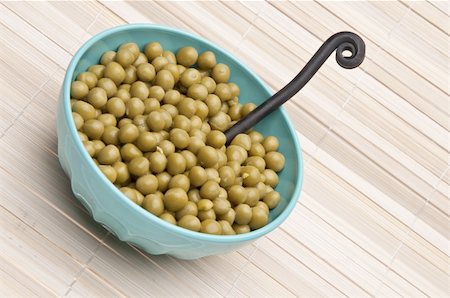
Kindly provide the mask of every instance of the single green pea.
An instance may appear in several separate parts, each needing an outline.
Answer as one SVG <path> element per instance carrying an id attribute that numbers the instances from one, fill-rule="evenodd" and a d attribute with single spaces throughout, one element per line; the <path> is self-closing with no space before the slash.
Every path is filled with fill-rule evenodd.
<path id="1" fill-rule="evenodd" d="M 119 136 L 119 141 L 123 144 L 129 143 L 133 143 L 139 136 L 139 130 L 136 125 L 132 124 L 127 124 L 119 129 L 119 133 L 118 138 Z"/>
<path id="2" fill-rule="evenodd" d="M 240 234 L 249 233 L 251 230 L 249 225 L 240 225 L 235 223 L 235 224 L 232 225 L 232 227 L 236 234 Z"/>
<path id="3" fill-rule="evenodd" d="M 252 144 L 259 143 L 263 142 L 264 138 L 262 134 L 258 132 L 253 130 L 254 131 L 249 132 L 248 134 L 251 139 L 252 143 Z"/>
<path id="4" fill-rule="evenodd" d="M 132 84 L 137 81 L 138 77 L 137 76 L 137 71 L 135 66 L 131 65 L 130 65 L 126 67 L 125 68 L 125 78 L 123 82 L 124 83 L 128 84 Z"/>
<path id="5" fill-rule="evenodd" d="M 180 152 L 182 154 L 186 161 L 186 170 L 191 170 L 195 165 L 196 167 L 197 162 L 197 158 L 195 154 L 187 150 L 184 150 Z"/>
<path id="6" fill-rule="evenodd" d="M 106 165 L 99 165 L 99 168 L 101 171 L 109 181 L 113 183 L 115 182 L 117 178 L 117 174 L 115 170 L 112 166 Z"/>
<path id="7" fill-rule="evenodd" d="M 206 219 L 201 222 L 201 232 L 204 233 L 217 235 L 221 235 L 222 233 L 222 226 L 216 221 L 212 219 Z"/>
<path id="8" fill-rule="evenodd" d="M 118 90 L 116 85 L 115 84 L 111 79 L 107 78 L 100 78 L 97 83 L 97 87 L 99 87 L 105 90 L 108 99 L 114 96 L 115 96 Z"/>
<path id="9" fill-rule="evenodd" d="M 245 202 L 247 198 L 247 192 L 245 188 L 239 185 L 232 185 L 228 190 L 228 198 L 230 202 L 236 205 L 241 204 Z"/>
<path id="10" fill-rule="evenodd" d="M 149 160 L 142 156 L 141 157 L 137 157 L 132 159 L 128 164 L 129 172 L 133 175 L 137 177 L 139 177 L 145 175 L 149 172 Z"/>
<path id="11" fill-rule="evenodd" d="M 200 220 L 195 216 L 187 214 L 178 220 L 177 225 L 186 229 L 187 229 L 198 232 L 199 231 L 200 231 L 202 226 Z"/>
<path id="12" fill-rule="evenodd" d="M 115 183 L 121 184 L 125 183 L 130 180 L 130 175 L 128 169 L 128 167 L 124 162 L 118 161 L 112 165 L 115 170 L 117 174 L 117 177 Z"/>
<path id="13" fill-rule="evenodd" d="M 136 181 L 136 189 L 140 191 L 143 195 L 146 195 L 151 194 L 156 192 L 158 188 L 158 180 L 155 175 L 149 174 L 145 174 L 147 175 L 140 176 Z"/>
<path id="14" fill-rule="evenodd" d="M 241 104 L 237 104 L 229 107 L 228 113 L 232 121 L 236 121 L 241 119 L 242 117 L 241 112 L 242 106 Z"/>
<path id="15" fill-rule="evenodd" d="M 160 109 L 160 103 L 157 99 L 153 98 L 148 98 L 143 101 L 144 103 L 144 114 L 146 114 L 146 115 L 154 111 L 156 111 Z"/>
<path id="16" fill-rule="evenodd" d="M 225 64 L 219 63 L 220 64 L 216 64 L 212 69 L 211 73 L 211 77 L 218 83 L 227 83 L 230 77 L 230 71 L 229 67 Z"/>
<path id="17" fill-rule="evenodd" d="M 93 65 L 88 68 L 88 71 L 95 74 L 97 78 L 98 79 L 99 79 L 103 78 L 104 74 L 105 66 L 103 65 L 97 64 L 99 65 Z"/>
<path id="18" fill-rule="evenodd" d="M 196 100 L 195 102 L 195 106 L 196 110 L 195 115 L 199 117 L 201 120 L 205 120 L 209 113 L 209 109 L 207 104 L 206 103 L 199 100 Z"/>
<path id="19" fill-rule="evenodd" d="M 185 175 L 181 174 L 177 174 L 172 177 L 168 185 L 168 188 L 179 188 L 183 189 L 186 193 L 189 191 L 190 187 L 190 182 L 189 178 Z"/>
<path id="20" fill-rule="evenodd" d="M 92 142 L 93 141 L 83 141 L 83 144 L 86 150 L 91 157 L 94 157 L 95 153 L 95 148 Z"/>
<path id="21" fill-rule="evenodd" d="M 267 206 L 271 209 L 275 208 L 278 204 L 281 198 L 279 193 L 275 191 L 272 191 L 268 193 L 263 197 L 263 202 L 267 204 Z"/>
<path id="22" fill-rule="evenodd" d="M 233 98 L 232 97 L 231 89 L 228 84 L 222 83 L 218 83 L 215 89 L 214 94 L 218 96 L 222 102 L 224 102 L 228 101 Z"/>
<path id="23" fill-rule="evenodd" d="M 216 65 L 216 58 L 214 53 L 210 51 L 205 51 L 199 56 L 197 62 L 200 69 L 204 70 L 208 70 L 212 68 Z"/>
<path id="24" fill-rule="evenodd" d="M 190 46 L 189 46 L 179 49 L 176 55 L 176 59 L 178 63 L 186 67 L 189 67 L 193 65 L 197 62 L 198 54 L 197 50 Z"/>
<path id="25" fill-rule="evenodd" d="M 136 58 L 133 54 L 132 52 L 125 48 L 120 48 L 117 52 L 115 56 L 115 61 L 122 65 L 125 68 L 129 66 L 134 62 Z"/>
<path id="26" fill-rule="evenodd" d="M 215 181 L 209 180 L 201 186 L 200 191 L 200 195 L 203 199 L 207 199 L 212 200 L 216 198 L 219 194 L 220 188 L 219 184 Z"/>
<path id="27" fill-rule="evenodd" d="M 126 50 L 130 51 L 133 55 L 134 59 L 137 59 L 140 53 L 140 51 L 139 46 L 135 43 L 123 43 L 118 49 L 118 51 L 122 50 Z"/>
<path id="28" fill-rule="evenodd" d="M 184 115 L 189 118 L 190 118 L 194 115 L 195 115 L 196 110 L 196 106 L 195 102 L 192 98 L 186 97 L 182 99 L 181 99 L 177 106 L 178 110 L 179 110 L 179 114 Z"/>
<path id="29" fill-rule="evenodd" d="M 238 204 L 234 209 L 236 213 L 235 220 L 236 223 L 240 225 L 246 225 L 251 221 L 252 217 L 252 210 L 250 206 L 246 204 Z"/>
<path id="30" fill-rule="evenodd" d="M 164 195 L 164 204 L 167 210 L 175 212 L 180 210 L 186 205 L 188 201 L 188 197 L 186 193 L 183 189 L 179 188 L 172 188 L 168 190 L 167 190 L 165 194 Z"/>
<path id="31" fill-rule="evenodd" d="M 276 172 L 280 172 L 284 167 L 285 163 L 285 159 L 284 157 L 281 153 L 272 151 L 273 152 L 269 152 L 265 155 L 264 159 L 266 162 L 266 167 L 275 171 Z"/>
<path id="32" fill-rule="evenodd" d="M 231 121 L 231 119 L 229 115 L 221 111 L 218 112 L 218 113 L 210 118 L 209 123 L 212 129 L 216 130 L 223 131 L 227 130 L 229 125 Z"/>
<path id="33" fill-rule="evenodd" d="M 226 188 L 227 188 L 233 185 L 236 177 L 234 170 L 231 167 L 227 166 L 223 166 L 217 171 L 219 172 L 220 182 L 220 186 Z"/>
<path id="34" fill-rule="evenodd" d="M 217 216 L 218 215 L 223 215 L 227 213 L 231 208 L 231 205 L 229 201 L 225 199 L 216 199 L 214 200 L 213 201 L 213 209 Z"/>
<path id="35" fill-rule="evenodd" d="M 145 55 L 145 54 L 140 52 L 138 55 L 138 57 L 133 64 L 136 68 L 140 65 L 143 64 L 148 63 L 148 59 Z"/>
<path id="36" fill-rule="evenodd" d="M 206 167 L 213 167 L 218 161 L 218 155 L 216 151 L 213 147 L 209 146 L 205 146 L 198 151 L 197 157 L 199 162 L 201 166 Z"/>
<path id="37" fill-rule="evenodd" d="M 247 103 L 242 106 L 241 111 L 242 117 L 245 117 L 246 116 L 255 109 L 256 109 L 256 105 L 252 103 Z"/>
<path id="38" fill-rule="evenodd" d="M 201 82 L 201 84 L 205 86 L 207 90 L 208 94 L 210 94 L 214 93 L 215 90 L 217 85 L 215 81 L 210 77 L 206 76 L 207 77 L 202 77 Z"/>
<path id="39" fill-rule="evenodd" d="M 170 90 L 173 88 L 175 84 L 175 80 L 171 72 L 167 70 L 161 69 L 163 70 L 158 71 L 154 80 L 154 84 L 160 86 L 166 91 Z"/>
<path id="40" fill-rule="evenodd" d="M 246 134 L 239 134 L 235 137 L 234 137 L 230 144 L 239 146 L 243 148 L 247 151 L 248 151 L 251 149 L 252 141 L 251 143 L 251 138 Z"/>
<path id="41" fill-rule="evenodd" d="M 97 76 L 94 73 L 90 72 L 81 72 L 77 77 L 77 81 L 80 81 L 85 83 L 88 87 L 90 89 L 94 88 L 97 84 L 98 80 Z"/>
<path id="42" fill-rule="evenodd" d="M 276 151 L 277 150 L 279 146 L 279 142 L 277 138 L 273 136 L 267 136 L 262 143 L 266 152 Z"/>
<path id="43" fill-rule="evenodd" d="M 119 190 L 129 199 L 133 202 L 137 204 L 139 203 L 136 191 L 133 189 L 129 187 L 121 187 Z"/>
<path id="44" fill-rule="evenodd" d="M 144 49 L 144 52 L 148 59 L 151 60 L 155 59 L 157 57 L 161 56 L 163 52 L 163 49 L 160 43 L 158 42 L 152 42 L 148 44 L 147 44 Z"/>
<path id="45" fill-rule="evenodd" d="M 116 52 L 114 51 L 106 51 L 102 56 L 100 60 L 100 63 L 105 66 L 111 62 L 113 62 L 115 58 L 116 54 Z"/>
<path id="46" fill-rule="evenodd" d="M 228 212 L 222 215 L 219 215 L 218 218 L 219 220 L 223 220 L 227 221 L 230 225 L 234 223 L 235 219 L 235 213 L 234 209 L 230 208 L 230 210 L 228 210 Z"/>
<path id="47" fill-rule="evenodd" d="M 168 173 L 166 172 L 162 172 L 156 175 L 156 176 L 158 180 L 158 191 L 161 192 L 165 192 L 168 188 L 168 186 L 172 176 Z"/>
<path id="48" fill-rule="evenodd" d="M 218 221 L 222 228 L 222 235 L 235 235 L 236 233 L 233 229 L 231 225 L 228 221 L 224 220 L 220 220 Z"/>
<path id="49" fill-rule="evenodd" d="M 189 201 L 196 203 L 201 199 L 199 192 L 199 190 L 195 188 L 194 188 L 190 190 L 189 189 L 188 196 Z"/>
<path id="50" fill-rule="evenodd" d="M 188 201 L 186 205 L 180 210 L 176 212 L 175 216 L 179 221 L 183 216 L 187 215 L 191 215 L 196 217 L 198 214 L 197 204 L 191 201 Z M 189 196 L 188 194 L 188 198 L 189 200 Z"/>
<path id="51" fill-rule="evenodd" d="M 107 145 L 100 151 L 97 157 L 98 162 L 101 164 L 105 165 L 109 165 L 113 164 L 119 160 L 120 158 L 120 154 L 119 150 L 116 146 L 112 145 Z"/>
<path id="52" fill-rule="evenodd" d="M 153 111 L 148 115 L 147 120 L 147 124 L 151 131 L 158 132 L 164 129 L 165 125 L 165 122 L 162 115 L 159 111 Z"/>
<path id="53" fill-rule="evenodd" d="M 165 221 L 174 225 L 176 225 L 176 221 L 175 217 L 171 214 L 167 212 L 165 212 L 159 216 L 161 219 Z"/>
<path id="54" fill-rule="evenodd" d="M 260 199 L 260 195 L 259 190 L 255 187 L 246 187 L 247 197 L 245 201 L 245 204 L 249 205 L 250 207 L 254 207 L 258 202 Z"/>
<path id="55" fill-rule="evenodd" d="M 145 196 L 143 203 L 144 210 L 145 209 L 151 213 L 156 216 L 160 216 L 163 214 L 164 210 L 164 204 L 162 198 L 155 194 L 149 194 Z"/>
<path id="56" fill-rule="evenodd" d="M 226 137 L 224 133 L 218 130 L 212 130 L 207 136 L 206 140 L 206 144 L 213 147 L 218 149 L 225 145 L 226 141 Z"/>
<path id="57" fill-rule="evenodd" d="M 265 156 L 266 152 L 263 145 L 259 143 L 253 143 L 253 141 L 250 149 L 248 153 L 249 153 L 249 156 L 257 156 L 262 158 Z"/>
<path id="58" fill-rule="evenodd" d="M 268 215 L 265 209 L 263 208 L 259 208 L 255 207 L 253 208 L 252 209 L 252 213 L 251 220 L 249 223 L 249 225 L 252 231 L 253 230 L 258 229 L 268 224 Z"/>
<path id="59" fill-rule="evenodd" d="M 277 176 L 276 172 L 271 169 L 265 169 L 262 173 L 265 177 L 265 183 L 270 186 L 275 188 L 279 181 L 278 174 Z"/>
<path id="60" fill-rule="evenodd" d="M 177 63 L 176 57 L 174 53 L 171 51 L 164 51 L 162 54 L 162 56 L 166 58 L 169 62 L 171 64 L 172 64 L 176 65 Z"/>
<path id="61" fill-rule="evenodd" d="M 161 140 L 157 148 L 157 150 L 159 150 L 166 156 L 168 156 L 173 153 L 175 152 L 175 145 L 171 142 L 167 140 Z M 159 146 L 159 149 L 158 148 Z"/>
<path id="62" fill-rule="evenodd" d="M 156 86 L 151 86 L 149 89 L 149 97 L 152 98 L 156 98 L 160 103 L 164 97 L 165 93 L 164 89 L 160 86 L 154 85 Z"/>
<path id="63" fill-rule="evenodd" d="M 264 159 L 262 157 L 256 156 L 249 156 L 245 162 L 245 165 L 250 166 L 252 166 L 258 169 L 258 171 L 262 173 L 265 169 L 266 164 Z"/>
<path id="64" fill-rule="evenodd" d="M 84 121 L 83 117 L 79 114 L 75 112 L 72 112 L 72 117 L 74 121 L 75 124 L 75 128 L 76 126 L 77 130 L 79 130 L 83 127 L 84 123 Z"/>
<path id="65" fill-rule="evenodd" d="M 71 97 L 72 97 L 76 99 L 82 99 L 86 97 L 88 95 L 89 91 L 87 84 L 81 81 L 73 81 L 71 85 L 71 92 L 70 90 Z"/>
<path id="66" fill-rule="evenodd" d="M 175 128 L 170 131 L 170 135 L 169 140 L 174 144 L 176 148 L 180 149 L 184 149 L 189 146 L 190 137 L 188 133 L 186 131 L 179 128 Z"/>
<path id="67" fill-rule="evenodd" d="M 186 169 L 186 161 L 183 156 L 179 153 L 172 153 L 168 155 L 167 160 L 167 172 L 172 175 L 180 174 L 184 172 Z"/>
<path id="68" fill-rule="evenodd" d="M 125 78 L 126 74 L 124 68 L 118 63 L 113 61 L 106 64 L 106 65 L 104 73 L 104 77 L 109 78 L 114 81 L 117 86 L 121 84 Z"/>
<path id="69" fill-rule="evenodd" d="M 208 95 L 208 89 L 202 84 L 197 83 L 190 85 L 187 91 L 187 96 L 192 98 L 195 100 L 205 100 Z"/>
<path id="70" fill-rule="evenodd" d="M 91 139 L 100 139 L 104 131 L 105 126 L 104 126 L 103 122 L 94 119 L 90 119 L 85 122 L 83 126 L 83 130 L 86 135 Z"/>
<path id="71" fill-rule="evenodd" d="M 101 139 L 105 144 L 112 145 L 119 145 L 119 136 L 118 138 L 119 132 L 119 128 L 118 128 L 114 126 L 105 126 L 104 131 L 102 135 L 102 139 Z"/>
<path id="72" fill-rule="evenodd" d="M 151 153 L 149 157 L 150 165 L 150 169 L 152 173 L 158 173 L 156 174 L 163 172 L 166 168 L 167 164 L 167 160 L 166 156 L 162 153 L 158 151 L 154 151 L 156 152 Z"/>
<path id="73" fill-rule="evenodd" d="M 181 73 L 179 82 L 186 88 L 188 88 L 192 85 L 197 83 L 201 83 L 201 80 L 202 78 L 199 71 L 197 69 L 193 68 L 188 68 Z"/>

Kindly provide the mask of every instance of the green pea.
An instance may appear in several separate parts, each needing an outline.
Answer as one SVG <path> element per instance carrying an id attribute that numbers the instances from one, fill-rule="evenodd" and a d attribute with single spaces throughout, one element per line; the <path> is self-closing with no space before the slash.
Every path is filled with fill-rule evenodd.
<path id="1" fill-rule="evenodd" d="M 119 150 L 116 146 L 112 145 L 107 145 L 100 151 L 97 157 L 97 161 L 98 160 L 100 164 L 106 165 L 110 165 L 115 163 L 116 162 L 120 159 L 120 154 Z"/>
<path id="2" fill-rule="evenodd" d="M 115 183 L 121 184 L 125 183 L 130 179 L 130 175 L 128 169 L 128 167 L 124 162 L 118 161 L 112 165 L 116 172 L 117 176 Z"/>
<path id="3" fill-rule="evenodd" d="M 266 162 L 266 167 L 275 171 L 276 172 L 280 172 L 284 167 L 285 163 L 285 159 L 284 157 L 281 153 L 272 151 L 273 152 L 269 152 L 265 155 L 264 159 Z"/>
<path id="4" fill-rule="evenodd" d="M 172 188 L 168 190 L 167 190 L 164 196 L 164 204 L 167 210 L 175 212 L 180 210 L 186 205 L 188 201 L 188 197 L 186 193 L 183 189 L 179 188 Z"/>
<path id="5" fill-rule="evenodd" d="M 180 174 L 184 172 L 186 169 L 186 161 L 183 156 L 179 153 L 172 153 L 168 155 L 167 160 L 167 172 L 172 175 Z"/>
<path id="6" fill-rule="evenodd" d="M 151 60 L 155 59 L 157 57 L 161 56 L 163 52 L 163 49 L 160 43 L 158 42 L 152 42 L 148 44 L 147 44 L 144 49 L 144 52 L 148 59 Z"/>
<path id="7" fill-rule="evenodd" d="M 190 182 L 189 178 L 185 175 L 181 174 L 176 174 L 178 175 L 173 176 L 170 181 L 168 185 L 169 188 L 180 188 L 184 190 L 186 192 L 188 192 L 190 188 Z"/>
<path id="8" fill-rule="evenodd" d="M 119 145 L 119 140 L 118 136 L 119 132 L 119 128 L 118 128 L 114 126 L 106 126 L 102 135 L 102 140 L 105 144 L 112 145 Z"/>
<path id="9" fill-rule="evenodd" d="M 140 191 L 143 195 L 151 194 L 156 192 L 158 188 L 158 180 L 155 175 L 149 174 L 147 174 L 140 177 L 136 180 L 136 189 Z"/>
<path id="10" fill-rule="evenodd" d="M 218 155 L 216 151 L 213 147 L 209 146 L 203 146 L 198 152 L 197 157 L 199 162 L 201 166 L 206 167 L 213 167 L 218 161 Z"/>
<path id="11" fill-rule="evenodd" d="M 149 160 L 142 156 L 141 157 L 137 157 L 132 159 L 128 164 L 129 172 L 133 175 L 137 177 L 139 177 L 145 175 L 149 172 Z"/>
<path id="12" fill-rule="evenodd" d="M 231 225 L 228 221 L 224 220 L 220 220 L 218 221 L 222 228 L 222 235 L 235 235 L 236 233 L 233 229 Z"/>
<path id="13" fill-rule="evenodd" d="M 70 93 L 72 98 L 78 99 L 82 99 L 86 97 L 87 96 L 89 92 L 89 88 L 86 83 L 85 83 L 81 81 L 73 81 L 71 85 L 71 91 Z"/>
<path id="14" fill-rule="evenodd" d="M 272 191 L 268 193 L 263 197 L 263 202 L 267 204 L 267 206 L 271 209 L 275 208 L 278 204 L 281 198 L 279 193 L 275 191 Z"/>
<path id="15" fill-rule="evenodd" d="M 217 235 L 221 235 L 222 233 L 222 226 L 216 221 L 212 219 L 206 219 L 201 222 L 201 232 L 204 233 Z"/>
<path id="16" fill-rule="evenodd" d="M 164 210 L 164 205 L 163 201 L 158 195 L 154 194 L 148 194 L 145 198 L 143 202 L 143 205 L 144 209 L 145 209 L 151 213 L 156 216 L 160 216 L 163 214 Z"/>
<path id="17" fill-rule="evenodd" d="M 103 122 L 94 119 L 90 119 L 85 122 L 83 126 L 83 130 L 86 135 L 91 139 L 100 139 L 104 131 L 105 126 L 104 126 Z"/>
<path id="18" fill-rule="evenodd" d="M 199 219 L 195 216 L 187 214 L 186 216 L 185 214 L 182 218 L 181 217 L 177 223 L 177 225 L 186 229 L 192 230 L 197 232 L 201 230 L 201 223 Z"/>
<path id="19" fill-rule="evenodd" d="M 167 163 L 167 159 L 165 155 L 162 153 L 157 151 L 152 153 L 151 153 L 149 158 L 150 164 L 150 169 L 152 173 L 160 173 L 166 169 Z"/>
<path id="20" fill-rule="evenodd" d="M 187 215 L 191 215 L 196 217 L 198 214 L 197 204 L 191 201 L 188 201 L 186 205 L 180 210 L 176 212 L 175 216 L 178 220 L 182 218 L 183 216 Z M 189 200 L 189 196 L 188 194 L 188 198 Z"/>
<path id="21" fill-rule="evenodd" d="M 165 172 L 162 172 L 156 175 L 156 176 L 158 180 L 158 191 L 161 192 L 165 192 L 168 188 L 169 183 L 172 177 L 169 173 Z"/>
<path id="22" fill-rule="evenodd" d="M 245 202 L 247 198 L 247 192 L 245 188 L 239 185 L 232 185 L 228 190 L 228 198 L 230 202 L 236 205 L 237 205 L 241 204 Z"/>
<path id="23" fill-rule="evenodd" d="M 210 180 L 209 180 L 201 186 L 200 191 L 200 195 L 203 199 L 207 199 L 212 200 L 216 198 L 219 194 L 220 188 L 218 183 L 214 181 Z"/>
<path id="24" fill-rule="evenodd" d="M 186 67 L 189 67 L 193 65 L 197 62 L 198 54 L 197 50 L 190 46 L 186 46 L 188 47 L 184 47 L 179 50 L 178 51 L 176 55 L 176 59 L 178 63 Z"/>
<path id="25" fill-rule="evenodd" d="M 211 77 L 218 83 L 227 83 L 230 77 L 230 70 L 228 66 L 224 64 L 220 63 L 214 66 L 211 72 Z"/>

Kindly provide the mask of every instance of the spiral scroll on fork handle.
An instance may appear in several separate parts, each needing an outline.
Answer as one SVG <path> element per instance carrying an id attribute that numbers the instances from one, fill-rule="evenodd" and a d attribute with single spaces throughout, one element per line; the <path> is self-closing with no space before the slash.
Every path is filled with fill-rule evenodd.
<path id="1" fill-rule="evenodd" d="M 238 121 L 235 125 L 228 129 L 225 133 L 228 144 L 237 135 L 245 132 L 254 126 L 261 120 L 287 101 L 303 88 L 319 69 L 332 53 L 336 49 L 336 61 L 342 68 L 351 69 L 357 67 L 363 62 L 365 55 L 365 43 L 359 36 L 351 32 L 340 32 L 333 35 L 326 40 L 297 76 L 284 87 L 260 105 L 245 117 Z M 347 57 L 343 55 L 344 51 L 351 51 L 351 56 Z"/>

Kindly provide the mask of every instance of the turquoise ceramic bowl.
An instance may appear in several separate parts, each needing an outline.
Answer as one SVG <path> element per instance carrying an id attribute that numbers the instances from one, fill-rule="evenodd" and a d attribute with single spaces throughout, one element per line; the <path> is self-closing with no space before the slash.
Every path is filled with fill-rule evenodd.
<path id="1" fill-rule="evenodd" d="M 256 129 L 265 135 L 276 135 L 280 141 L 280 150 L 286 158 L 286 165 L 280 176 L 280 182 L 276 189 L 281 195 L 282 199 L 279 205 L 270 212 L 270 223 L 264 227 L 246 234 L 227 236 L 210 235 L 191 231 L 169 224 L 136 205 L 127 198 L 104 177 L 84 148 L 79 138 L 71 116 L 70 97 L 70 85 L 76 76 L 87 69 L 90 65 L 97 64 L 103 52 L 117 49 L 120 44 L 127 42 L 136 42 L 141 48 L 150 41 L 159 41 L 165 49 L 176 52 L 180 47 L 191 45 L 201 52 L 209 49 L 215 53 L 218 61 L 227 64 L 231 70 L 231 81 L 237 83 L 241 89 L 240 101 L 244 102 L 251 101 L 259 104 L 271 95 L 270 89 L 248 67 L 228 53 L 202 38 L 176 29 L 151 24 L 135 24 L 116 27 L 100 33 L 90 39 L 78 50 L 68 67 L 58 105 L 57 122 L 59 159 L 63 169 L 70 178 L 73 192 L 94 218 L 98 222 L 120 239 L 141 248 L 151 254 L 167 254 L 184 259 L 193 259 L 215 254 L 229 252 L 247 244 L 268 233 L 280 225 L 292 211 L 300 194 L 303 176 L 303 164 L 300 147 L 293 127 L 284 109 L 279 109 L 257 125 Z"/>

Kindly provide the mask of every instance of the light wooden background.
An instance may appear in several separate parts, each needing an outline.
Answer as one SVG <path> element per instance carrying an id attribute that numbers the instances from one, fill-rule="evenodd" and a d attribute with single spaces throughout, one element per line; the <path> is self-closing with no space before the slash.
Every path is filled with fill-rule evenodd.
<path id="1" fill-rule="evenodd" d="M 0 296 L 193 296 L 264 296 L 443 297 L 449 292 L 449 2 L 372 2 L 368 3 L 262 2 L 121 3 L 117 2 L 2 2 L 0 9 Z M 294 76 L 328 36 L 340 30 L 356 31 L 367 43 L 367 59 L 360 68 L 350 71 L 342 70 L 331 58 L 296 99 L 286 105 L 301 140 L 306 165 L 304 186 L 300 200 L 292 215 L 280 228 L 249 246 L 234 253 L 191 261 L 182 261 L 166 256 L 150 256 L 120 242 L 93 221 L 75 199 L 57 160 L 55 122 L 56 101 L 66 67 L 77 48 L 92 35 L 112 26 L 136 22 L 160 23 L 197 33 L 230 51 L 253 69 L 276 91 Z"/>

